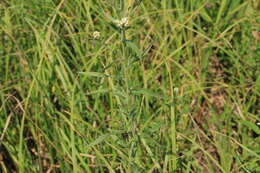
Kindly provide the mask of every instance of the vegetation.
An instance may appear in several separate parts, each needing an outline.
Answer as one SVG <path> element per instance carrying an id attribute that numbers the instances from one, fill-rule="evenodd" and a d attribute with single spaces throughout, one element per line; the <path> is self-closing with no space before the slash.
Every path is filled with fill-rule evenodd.
<path id="1" fill-rule="evenodd" d="M 218 172 L 227 173 L 260 173 L 260 129 L 258 125 L 259 119 L 260 74 L 260 0 L 156 0 L 152 1 L 146 0 L 46 0 L 42 1 L 22 0 L 1 0 L 0 5 L 0 120 L 0 172 L 55 172 L 138 173 L 147 172 L 214 173 Z"/>

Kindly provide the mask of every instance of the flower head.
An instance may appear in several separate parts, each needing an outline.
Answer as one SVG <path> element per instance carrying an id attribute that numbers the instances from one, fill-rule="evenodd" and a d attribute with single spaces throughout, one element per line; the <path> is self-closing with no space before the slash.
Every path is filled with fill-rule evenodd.
<path id="1" fill-rule="evenodd" d="M 98 39 L 100 36 L 100 32 L 98 31 L 94 31 L 93 33 L 93 37 L 94 39 Z"/>
<path id="2" fill-rule="evenodd" d="M 179 89 L 180 88 L 176 87 L 172 90 L 176 93 L 174 94 L 178 94 L 179 90 Z"/>
<path id="3" fill-rule="evenodd" d="M 125 17 L 120 20 L 115 20 L 114 22 L 119 28 L 123 28 L 128 26 L 129 22 L 128 17 Z"/>

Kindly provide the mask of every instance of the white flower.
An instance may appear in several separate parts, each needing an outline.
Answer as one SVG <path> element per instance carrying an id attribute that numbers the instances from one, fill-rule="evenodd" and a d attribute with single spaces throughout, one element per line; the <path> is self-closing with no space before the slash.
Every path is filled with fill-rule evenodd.
<path id="1" fill-rule="evenodd" d="M 93 37 L 94 39 L 98 39 L 100 36 L 100 32 L 98 31 L 94 31 L 93 33 Z"/>
<path id="2" fill-rule="evenodd" d="M 178 94 L 179 90 L 179 88 L 176 87 L 172 90 L 176 93 L 174 94 Z"/>
<path id="3" fill-rule="evenodd" d="M 120 20 L 115 20 L 114 22 L 117 26 L 121 28 L 126 27 L 128 26 L 129 22 L 128 18 L 126 17 L 125 17 Z"/>

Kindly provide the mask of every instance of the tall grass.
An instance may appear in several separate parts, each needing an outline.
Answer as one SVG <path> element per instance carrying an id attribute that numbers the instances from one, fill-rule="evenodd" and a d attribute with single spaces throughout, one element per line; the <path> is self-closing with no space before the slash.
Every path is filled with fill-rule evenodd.
<path id="1" fill-rule="evenodd" d="M 227 0 L 175 0 L 171 1 L 123 0 L 98 1 L 88 0 L 69 1 L 64 0 L 28 1 L 5 0 L 0 2 L 0 117 L 0 172 L 129 172 L 181 172 L 192 173 L 205 172 L 216 173 L 260 172 L 260 143 L 259 138 L 260 130 L 256 122 L 260 121 L 259 113 L 260 79 L 260 46 L 259 42 L 260 38 L 260 0 L 237 1 Z M 127 17 L 129 24 L 119 27 L 115 21 Z M 92 35 L 95 31 L 100 32 L 100 37 Z"/>

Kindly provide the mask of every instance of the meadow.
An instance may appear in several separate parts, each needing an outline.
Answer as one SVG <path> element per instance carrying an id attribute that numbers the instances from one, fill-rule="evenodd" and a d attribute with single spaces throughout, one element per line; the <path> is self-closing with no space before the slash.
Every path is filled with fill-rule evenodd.
<path id="1" fill-rule="evenodd" d="M 0 7 L 0 173 L 87 173 L 248 173 L 260 173 L 260 32 L 260 0 L 95 0 L 0 0 Z"/>

